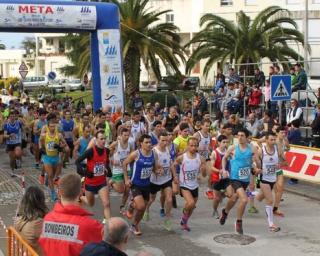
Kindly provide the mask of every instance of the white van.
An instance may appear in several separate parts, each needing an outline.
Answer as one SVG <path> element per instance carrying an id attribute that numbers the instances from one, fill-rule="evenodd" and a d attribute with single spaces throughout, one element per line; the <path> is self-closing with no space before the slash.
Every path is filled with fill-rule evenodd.
<path id="1" fill-rule="evenodd" d="M 49 82 L 47 77 L 45 76 L 40 76 L 38 77 L 32 76 L 28 77 L 26 77 L 23 81 L 24 90 L 25 89 L 30 90 L 35 89 L 42 86 L 47 86 Z"/>

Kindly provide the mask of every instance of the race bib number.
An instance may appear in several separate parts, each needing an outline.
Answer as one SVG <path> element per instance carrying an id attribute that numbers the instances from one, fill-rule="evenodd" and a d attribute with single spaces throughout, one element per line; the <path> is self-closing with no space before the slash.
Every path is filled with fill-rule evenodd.
<path id="1" fill-rule="evenodd" d="M 144 168 L 141 170 L 141 174 L 140 178 L 143 179 L 148 179 L 151 175 L 152 167 L 150 168 Z"/>
<path id="2" fill-rule="evenodd" d="M 49 142 L 47 145 L 47 150 L 50 151 L 55 151 L 54 144 L 56 143 L 52 142 Z"/>
<path id="3" fill-rule="evenodd" d="M 163 175 L 164 176 L 169 176 L 170 172 L 170 167 L 163 167 L 164 172 Z"/>
<path id="4" fill-rule="evenodd" d="M 266 175 L 274 175 L 276 172 L 276 166 L 274 165 L 266 165 Z"/>
<path id="5" fill-rule="evenodd" d="M 104 175 L 105 167 L 103 163 L 99 163 L 95 164 L 93 172 L 94 172 L 94 175 L 95 177 L 102 176 Z"/>
<path id="6" fill-rule="evenodd" d="M 240 168 L 238 173 L 239 179 L 248 179 L 250 175 L 251 169 L 250 167 L 246 167 L 244 168 Z"/>
<path id="7" fill-rule="evenodd" d="M 194 181 L 196 178 L 196 173 L 198 172 L 194 171 L 189 171 L 187 172 L 186 173 L 186 180 L 189 181 Z"/>
<path id="8" fill-rule="evenodd" d="M 205 160 L 209 158 L 208 157 L 209 154 L 207 150 L 203 151 L 199 151 L 199 153 Z"/>

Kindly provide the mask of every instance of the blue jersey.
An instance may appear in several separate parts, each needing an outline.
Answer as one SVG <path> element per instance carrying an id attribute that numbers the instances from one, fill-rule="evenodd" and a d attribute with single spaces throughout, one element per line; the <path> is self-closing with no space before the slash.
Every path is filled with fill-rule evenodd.
<path id="1" fill-rule="evenodd" d="M 133 185 L 141 186 L 145 187 L 150 185 L 150 179 L 151 173 L 153 170 L 155 163 L 155 159 L 153 151 L 151 151 L 151 155 L 149 156 L 144 156 L 140 150 L 138 150 L 138 155 L 139 153 L 138 159 L 134 161 L 131 169 L 133 171 L 131 179 Z"/>
<path id="2" fill-rule="evenodd" d="M 12 136 L 7 139 L 6 140 L 6 144 L 11 145 L 16 144 L 20 144 L 22 141 L 22 136 L 21 138 L 22 132 L 22 123 L 19 121 L 14 121 L 16 122 L 12 123 L 9 122 L 4 125 L 4 131 L 6 131 L 8 135 Z M 15 135 L 12 135 L 10 134 L 14 134 Z"/>
<path id="3" fill-rule="evenodd" d="M 73 141 L 73 137 L 74 121 L 72 119 L 68 121 L 69 120 L 63 119 L 61 119 L 61 127 L 63 131 L 65 140 L 69 142 Z"/>
<path id="4" fill-rule="evenodd" d="M 172 142 L 169 148 L 169 152 L 171 160 L 174 161 L 176 156 L 176 152 L 177 154 L 176 150 L 174 142 L 173 144 Z"/>
<path id="5" fill-rule="evenodd" d="M 40 129 L 40 133 L 36 134 L 34 134 L 34 142 L 37 146 L 39 144 L 39 140 L 41 131 L 43 127 L 47 124 L 47 121 L 45 120 L 38 119 L 40 120 L 38 121 L 36 127 L 39 131 Z"/>
<path id="6" fill-rule="evenodd" d="M 91 137 L 90 137 L 87 139 L 81 136 L 80 139 L 80 143 L 78 151 L 79 152 L 79 156 L 83 155 L 86 150 L 90 140 L 91 140 Z"/>
<path id="7" fill-rule="evenodd" d="M 234 180 L 238 180 L 244 182 L 250 182 L 250 178 L 252 166 L 252 150 L 250 144 L 247 144 L 245 151 L 241 151 L 239 145 L 236 146 L 233 158 L 230 161 L 230 165 L 231 169 L 230 174 L 230 179 Z"/>
<path id="8" fill-rule="evenodd" d="M 151 142 L 153 146 L 157 145 L 158 143 L 158 139 L 156 135 L 152 132 L 150 134 L 151 138 Z"/>

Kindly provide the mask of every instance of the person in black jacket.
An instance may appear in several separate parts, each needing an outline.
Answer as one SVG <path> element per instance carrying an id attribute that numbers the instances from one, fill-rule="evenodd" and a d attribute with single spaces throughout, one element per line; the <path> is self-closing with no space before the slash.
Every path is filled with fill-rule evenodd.
<path id="1" fill-rule="evenodd" d="M 81 256 L 128 256 L 124 251 L 125 247 L 128 242 L 129 234 L 130 231 L 128 223 L 123 219 L 119 217 L 114 217 L 109 219 L 105 225 L 104 230 L 104 240 L 99 243 L 90 243 L 84 247 L 80 255 Z"/>
<path id="2" fill-rule="evenodd" d="M 314 145 L 316 148 L 320 148 L 320 104 L 317 105 L 317 110 L 316 115 L 314 119 L 311 124 L 312 131 L 314 139 Z"/>

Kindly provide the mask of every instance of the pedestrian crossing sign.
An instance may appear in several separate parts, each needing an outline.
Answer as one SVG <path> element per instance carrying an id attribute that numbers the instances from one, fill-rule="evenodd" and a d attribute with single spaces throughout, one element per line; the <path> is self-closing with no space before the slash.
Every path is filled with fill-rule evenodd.
<path id="1" fill-rule="evenodd" d="M 271 101 L 288 100 L 292 99 L 291 98 L 292 91 L 291 90 L 291 76 L 289 75 L 275 75 L 271 76 Z"/>

